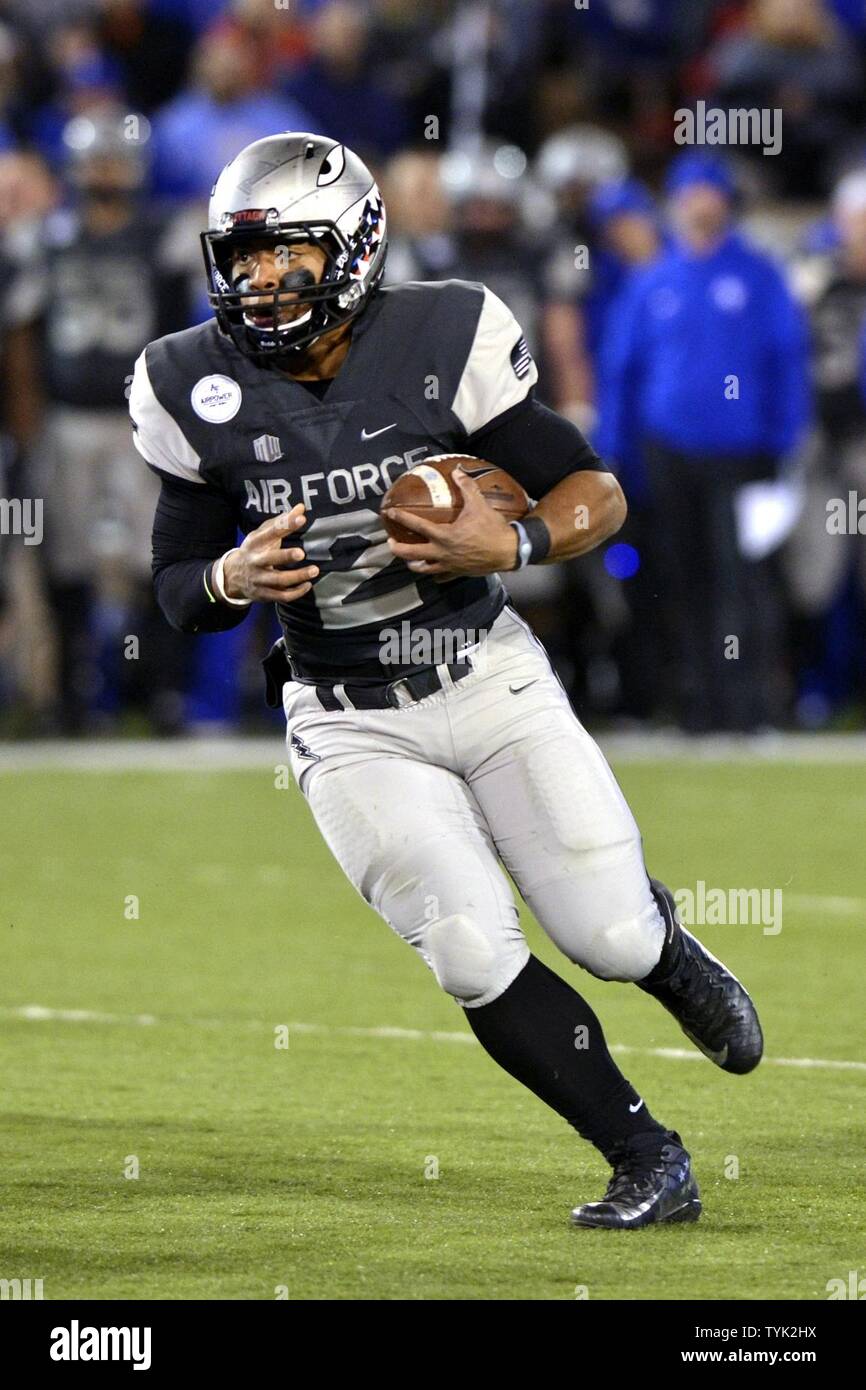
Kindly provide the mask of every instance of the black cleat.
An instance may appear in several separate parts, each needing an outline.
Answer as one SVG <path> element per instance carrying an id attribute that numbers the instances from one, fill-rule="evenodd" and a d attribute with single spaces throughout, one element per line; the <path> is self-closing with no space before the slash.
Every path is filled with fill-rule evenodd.
<path id="1" fill-rule="evenodd" d="M 738 979 L 679 923 L 673 894 L 663 883 L 650 879 L 653 894 L 668 929 L 663 954 L 671 963 L 670 971 L 663 978 L 652 983 L 637 981 L 639 987 L 657 999 L 676 1018 L 685 1034 L 710 1060 L 727 1072 L 741 1074 L 751 1071 L 759 1064 L 763 1050 L 763 1036 L 755 1007 L 748 993 Z"/>
<path id="2" fill-rule="evenodd" d="M 611 1155 L 614 1171 L 603 1200 L 576 1207 L 571 1214 L 571 1221 L 575 1226 L 614 1229 L 635 1229 L 664 1222 L 694 1222 L 700 1216 L 702 1207 L 689 1156 L 675 1131 L 652 1133 L 621 1143 Z"/>

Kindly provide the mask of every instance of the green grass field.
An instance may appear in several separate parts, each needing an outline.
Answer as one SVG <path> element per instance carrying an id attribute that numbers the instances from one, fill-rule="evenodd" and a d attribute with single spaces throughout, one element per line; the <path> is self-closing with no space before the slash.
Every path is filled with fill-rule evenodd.
<path id="1" fill-rule="evenodd" d="M 748 925 L 699 928 L 699 935 L 750 985 L 762 1013 L 769 1057 L 861 1062 L 860 1069 L 764 1064 L 748 1078 L 726 1076 L 706 1061 L 653 1055 L 652 1048 L 690 1048 L 671 1018 L 633 986 L 601 983 L 569 967 L 527 919 L 533 949 L 574 979 L 599 1012 L 622 1065 L 660 1119 L 680 1130 L 694 1157 L 705 1208 L 699 1224 L 620 1234 L 570 1229 L 569 1208 L 602 1194 L 608 1173 L 600 1156 L 493 1064 L 471 1039 L 462 1013 L 341 877 L 295 789 L 276 790 L 268 772 L 34 772 L 2 774 L 0 1029 L 4 1094 L 0 1277 L 44 1278 L 45 1298 L 273 1299 L 282 1287 L 291 1299 L 573 1299 L 582 1285 L 591 1299 L 826 1299 L 827 1280 L 866 1270 L 862 1190 L 866 935 L 856 899 L 866 900 L 864 766 L 673 763 L 618 766 L 616 770 L 643 828 L 650 869 L 673 885 L 782 887 L 784 927 L 777 936 Z M 33 1004 L 52 1011 L 86 1010 L 97 1018 L 24 1017 Z M 278 1026 L 290 1025 L 288 1048 L 274 1046 Z M 128 896 L 137 895 L 139 918 L 126 917 Z"/>

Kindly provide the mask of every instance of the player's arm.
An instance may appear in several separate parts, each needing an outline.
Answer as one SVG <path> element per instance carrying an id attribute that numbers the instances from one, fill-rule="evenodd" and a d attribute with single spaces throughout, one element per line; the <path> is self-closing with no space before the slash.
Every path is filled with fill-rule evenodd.
<path id="1" fill-rule="evenodd" d="M 432 523 L 400 509 L 389 509 L 394 520 L 419 532 L 417 545 L 390 541 L 391 548 L 416 574 L 481 574 L 515 569 L 523 563 L 557 563 L 589 552 L 619 530 L 626 518 L 626 502 L 618 481 L 603 465 L 576 427 L 533 400 L 520 413 L 468 447 L 467 452 L 500 465 L 540 499 L 522 522 L 522 533 L 488 506 L 477 483 L 458 469 L 452 475 L 463 493 L 464 505 L 457 519 L 450 525 Z"/>
<path id="2" fill-rule="evenodd" d="M 237 532 L 234 515 L 226 499 L 214 489 L 163 473 L 152 532 L 153 580 L 158 604 L 171 626 L 186 633 L 213 632 L 236 627 L 247 614 L 248 606 L 234 607 L 219 601 L 214 591 L 213 568 L 219 557 L 234 546 Z"/>
<path id="3" fill-rule="evenodd" d="M 575 473 L 558 483 L 524 519 L 524 528 L 533 546 L 530 557 L 532 563 L 550 564 L 577 557 L 593 549 L 616 533 L 626 520 L 627 504 L 619 482 L 611 472 L 599 470 Z M 535 522 L 541 522 L 544 528 L 536 531 L 537 542 L 533 540 L 532 531 Z M 550 537 L 549 544 L 545 542 L 544 529 Z"/>
<path id="4" fill-rule="evenodd" d="M 318 568 L 301 566 L 303 550 L 283 546 L 283 541 L 306 524 L 302 506 L 267 521 L 237 544 L 237 521 L 231 499 L 202 476 L 201 461 L 180 426 L 158 399 L 149 377 L 146 352 L 137 362 L 129 396 L 135 446 L 162 481 L 153 527 L 153 576 L 158 603 L 171 625 L 185 632 L 213 632 L 238 626 L 255 600 L 289 603 L 308 592 Z"/>
<path id="5" fill-rule="evenodd" d="M 511 474 L 538 503 L 523 524 L 532 544 L 532 563 L 554 563 L 588 552 L 618 530 L 626 517 L 626 503 L 618 483 L 575 425 L 533 399 L 537 371 L 514 318 L 502 301 L 486 289 L 476 334 L 451 407 L 465 433 L 464 453 L 495 463 Z M 436 525 L 404 512 L 391 512 L 395 520 L 419 533 L 418 546 L 389 541 L 392 551 L 420 574 L 483 574 L 516 568 L 527 557 L 520 533 L 485 504 L 476 483 L 456 471 L 454 477 L 464 494 L 464 509 L 450 526 Z"/>
<path id="6" fill-rule="evenodd" d="M 240 624 L 254 601 L 291 602 L 308 592 L 318 568 L 298 566 L 305 556 L 301 548 L 282 548 L 282 541 L 305 524 L 302 505 L 265 522 L 236 546 L 236 521 L 229 501 L 214 488 L 197 486 L 179 478 L 163 475 L 153 528 L 153 569 L 155 590 L 160 607 L 172 626 L 184 632 L 211 632 L 229 629 Z"/>
<path id="7" fill-rule="evenodd" d="M 522 524 L 533 542 L 533 563 L 557 563 L 589 552 L 618 531 L 625 520 L 628 508 L 620 485 L 575 424 L 545 407 L 530 394 L 524 402 L 471 437 L 467 452 L 489 460 L 514 476 L 531 496 L 539 499 Z M 461 485 L 465 495 L 473 489 L 481 496 L 477 484 L 467 477 Z M 512 569 L 516 565 L 512 547 Z"/>

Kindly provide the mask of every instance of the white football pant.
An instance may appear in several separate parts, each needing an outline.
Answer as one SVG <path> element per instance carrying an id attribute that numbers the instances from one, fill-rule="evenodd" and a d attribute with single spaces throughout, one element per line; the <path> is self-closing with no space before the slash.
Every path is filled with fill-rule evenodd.
<path id="1" fill-rule="evenodd" d="M 633 981 L 645 977 L 660 958 L 665 928 L 650 891 L 637 824 L 602 753 L 576 717 L 540 643 L 513 610 L 506 608 L 471 657 L 477 668 L 456 685 L 442 666 L 443 691 L 396 709 L 324 711 L 312 687 L 292 680 L 283 687 L 291 765 L 326 842 L 360 895 L 425 959 L 442 987 L 466 1008 L 489 1004 L 507 989 L 530 957 L 502 862 L 541 926 L 568 959 L 601 978 Z"/>

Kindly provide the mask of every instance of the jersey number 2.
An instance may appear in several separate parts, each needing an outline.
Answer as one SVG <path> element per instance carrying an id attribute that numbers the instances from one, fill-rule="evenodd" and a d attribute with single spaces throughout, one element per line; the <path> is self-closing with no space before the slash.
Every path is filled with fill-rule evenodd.
<path id="1" fill-rule="evenodd" d="M 392 563 L 397 563 L 387 544 L 386 533 L 376 513 L 369 508 L 344 514 L 319 517 L 312 522 L 302 541 L 308 562 L 341 566 L 340 550 L 345 552 L 346 562 L 341 568 L 332 568 L 315 583 L 312 592 L 325 628 L 347 628 L 361 626 L 397 617 L 421 605 L 422 601 L 414 581 L 382 592 L 381 580 Z M 355 595 L 363 587 L 367 591 L 362 595 Z"/>

